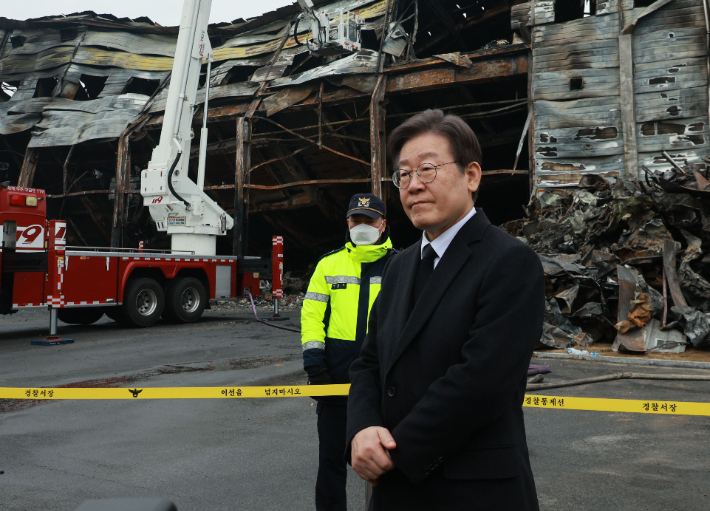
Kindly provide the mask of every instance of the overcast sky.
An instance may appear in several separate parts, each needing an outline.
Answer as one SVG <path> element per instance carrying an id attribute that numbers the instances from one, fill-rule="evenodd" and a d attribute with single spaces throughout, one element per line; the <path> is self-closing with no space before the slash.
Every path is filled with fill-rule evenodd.
<path id="1" fill-rule="evenodd" d="M 0 0 L 0 17 L 22 20 L 52 15 L 69 14 L 89 10 L 99 13 L 109 13 L 119 17 L 135 18 L 145 16 L 164 26 L 178 26 L 184 0 L 12 0 Z M 295 2 L 295 0 L 212 0 L 210 23 L 229 22 L 235 19 L 253 17 L 258 15 Z"/>

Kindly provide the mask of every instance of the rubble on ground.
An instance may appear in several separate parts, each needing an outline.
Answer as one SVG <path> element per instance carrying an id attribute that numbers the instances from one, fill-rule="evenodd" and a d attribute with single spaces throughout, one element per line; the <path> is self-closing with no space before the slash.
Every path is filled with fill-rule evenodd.
<path id="1" fill-rule="evenodd" d="M 228 310 L 252 310 L 252 305 L 249 297 L 235 300 L 221 300 L 210 304 L 213 310 L 227 311 Z M 286 309 L 290 310 L 302 307 L 305 293 L 299 293 L 297 294 L 285 294 L 280 300 L 279 305 L 280 309 Z M 271 291 L 263 292 L 259 297 L 253 297 L 254 305 L 260 313 L 265 310 L 272 311 L 274 306 L 274 300 Z"/>
<path id="2" fill-rule="evenodd" d="M 596 342 L 612 343 L 612 349 L 639 353 L 656 352 L 683 352 L 687 347 L 710 348 L 710 191 L 710 182 L 695 168 L 678 168 L 660 174 L 647 169 L 643 181 L 617 180 L 613 183 L 597 175 L 584 175 L 577 189 L 547 190 L 534 196 L 526 210 L 527 218 L 508 222 L 500 227 L 532 247 L 540 255 L 546 279 L 546 315 L 541 344 L 550 348 L 587 347 Z"/>

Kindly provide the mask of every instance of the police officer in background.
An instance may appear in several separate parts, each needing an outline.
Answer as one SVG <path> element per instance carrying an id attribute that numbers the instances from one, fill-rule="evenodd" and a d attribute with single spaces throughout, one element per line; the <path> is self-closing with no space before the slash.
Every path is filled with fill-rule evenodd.
<path id="1" fill-rule="evenodd" d="M 356 194 L 351 198 L 346 217 L 348 229 L 346 245 L 320 258 L 310 282 L 303 304 L 301 322 L 304 368 L 308 375 L 310 384 L 336 384 L 349 383 L 348 368 L 358 356 L 367 331 L 367 322 L 370 309 L 380 290 L 382 271 L 386 263 L 394 254 L 386 221 L 384 201 L 371 194 Z M 347 412 L 347 396 L 317 397 L 318 403 L 316 408 L 319 440 L 319 466 L 316 487 L 316 511 L 346 511 L 346 464 L 344 458 Z"/>

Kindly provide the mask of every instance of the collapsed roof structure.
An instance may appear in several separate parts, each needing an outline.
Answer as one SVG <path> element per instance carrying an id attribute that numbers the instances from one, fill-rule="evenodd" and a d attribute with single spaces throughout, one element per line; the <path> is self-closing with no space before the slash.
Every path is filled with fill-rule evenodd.
<path id="1" fill-rule="evenodd" d="M 365 189 L 385 198 L 398 247 L 412 242 L 418 234 L 408 224 L 390 181 L 385 152 L 387 133 L 410 115 L 430 107 L 459 114 L 473 126 L 483 147 L 484 182 L 479 201 L 495 224 L 521 217 L 531 192 L 575 186 L 584 174 L 640 179 L 647 168 L 661 171 L 681 162 L 703 171 L 708 153 L 708 63 L 705 0 L 374 0 L 315 0 L 315 9 L 337 23 L 340 10 L 356 13 L 362 22 L 362 50 L 323 56 L 308 43 L 310 27 L 300 22 L 301 10 L 295 3 L 258 17 L 209 26 L 215 60 L 209 78 L 208 146 L 206 191 L 235 218 L 236 241 L 220 240 L 222 252 L 256 255 L 269 250 L 271 233 L 286 236 L 287 260 L 306 263 L 341 242 L 344 232 L 343 212 L 349 196 Z M 88 12 L 23 21 L 0 19 L 0 161 L 8 164 L 2 181 L 47 189 L 49 216 L 68 219 L 70 244 L 136 246 L 140 239 L 161 245 L 137 189 L 140 170 L 146 165 L 160 129 L 178 27 L 162 27 L 145 18 L 132 20 Z M 195 109 L 195 127 L 202 123 L 202 110 Z"/>

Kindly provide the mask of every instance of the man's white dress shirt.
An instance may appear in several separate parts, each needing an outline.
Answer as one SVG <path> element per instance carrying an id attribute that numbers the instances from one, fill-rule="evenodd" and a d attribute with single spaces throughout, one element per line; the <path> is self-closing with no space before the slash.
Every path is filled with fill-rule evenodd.
<path id="1" fill-rule="evenodd" d="M 420 257 L 422 255 L 425 247 L 430 244 L 437 254 L 437 257 L 434 261 L 434 269 L 438 264 L 438 263 L 453 239 L 466 222 L 475 215 L 476 210 L 474 205 L 469 213 L 439 236 L 432 242 L 429 241 L 426 236 L 426 232 L 423 232 Z"/>

